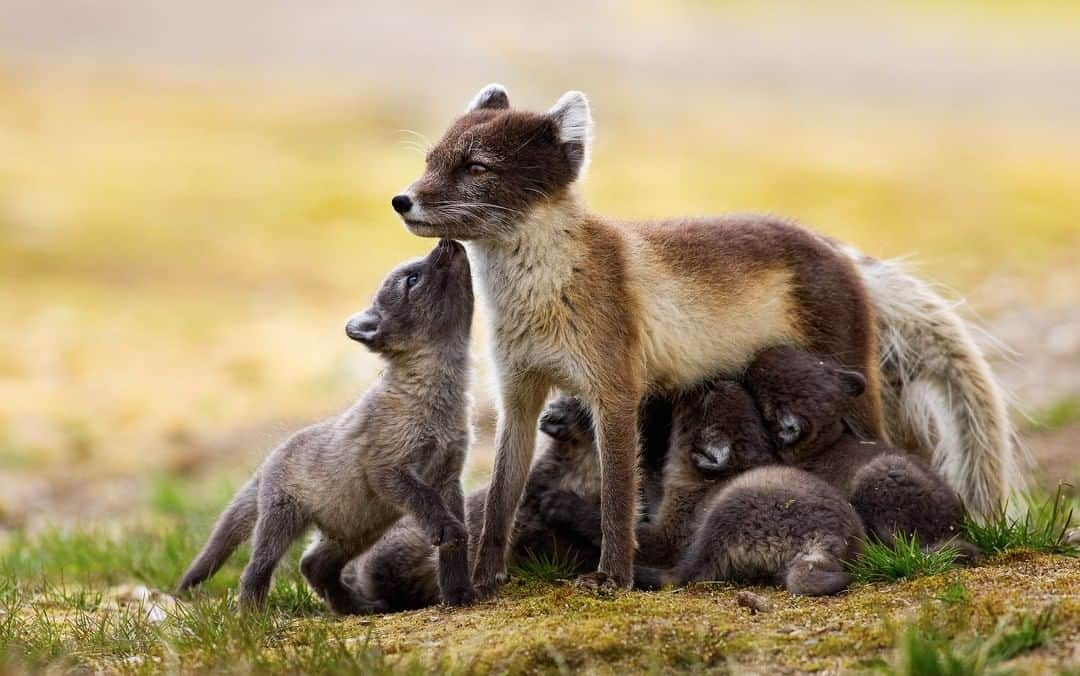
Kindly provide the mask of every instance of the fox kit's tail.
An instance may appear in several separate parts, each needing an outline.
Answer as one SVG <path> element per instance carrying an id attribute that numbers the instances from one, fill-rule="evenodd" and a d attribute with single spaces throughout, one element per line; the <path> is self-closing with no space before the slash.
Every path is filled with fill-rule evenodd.
<path id="1" fill-rule="evenodd" d="M 203 582 L 217 572 L 230 556 L 252 533 L 257 515 L 257 502 L 259 483 L 259 477 L 257 473 L 241 488 L 219 518 L 210 537 L 179 583 L 177 591 L 184 591 Z"/>
<path id="2" fill-rule="evenodd" d="M 882 378 L 881 386 L 887 430 L 894 443 L 928 450 L 933 465 L 959 494 L 970 511 L 984 515 L 1003 506 L 1012 491 L 1023 488 L 1025 464 L 1020 461 L 1004 393 L 965 324 L 949 303 L 897 261 L 881 261 L 847 250 L 855 260 L 866 285 L 876 314 Z"/>

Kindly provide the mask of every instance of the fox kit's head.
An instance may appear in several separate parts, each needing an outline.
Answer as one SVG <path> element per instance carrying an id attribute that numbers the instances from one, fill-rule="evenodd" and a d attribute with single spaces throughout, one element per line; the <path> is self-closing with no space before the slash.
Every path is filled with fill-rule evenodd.
<path id="1" fill-rule="evenodd" d="M 780 448 L 780 454 L 787 462 L 810 457 L 830 447 L 844 432 L 843 417 L 849 414 L 857 398 L 866 390 L 866 380 L 860 373 L 839 367 L 800 348 L 788 346 L 777 346 L 764 351 L 755 358 L 746 372 L 746 383 L 757 403 L 771 434 Z"/>
<path id="2" fill-rule="evenodd" d="M 409 354 L 423 347 L 442 349 L 467 345 L 473 310 L 473 296 L 469 263 L 461 244 L 445 239 L 440 241 L 428 256 L 399 265 L 383 281 L 370 308 L 353 316 L 346 325 L 346 334 L 375 352 L 385 355 Z"/>
<path id="3" fill-rule="evenodd" d="M 739 383 L 719 379 L 703 395 L 698 393 L 683 395 L 675 408 L 674 434 L 680 446 L 672 452 L 688 453 L 690 464 L 707 479 L 725 478 L 746 470 L 776 462 L 773 444 L 769 440 L 764 423 L 750 394 Z"/>
<path id="4" fill-rule="evenodd" d="M 511 110 L 507 91 L 501 85 L 493 84 L 480 91 L 427 156 L 425 173 L 403 192 L 393 198 L 392 205 L 410 231 L 419 236 L 475 240 L 498 237 L 512 233 L 527 213 L 537 205 L 562 195 L 584 172 L 588 157 L 592 121 L 587 100 L 581 92 L 568 92 L 546 113 Z"/>

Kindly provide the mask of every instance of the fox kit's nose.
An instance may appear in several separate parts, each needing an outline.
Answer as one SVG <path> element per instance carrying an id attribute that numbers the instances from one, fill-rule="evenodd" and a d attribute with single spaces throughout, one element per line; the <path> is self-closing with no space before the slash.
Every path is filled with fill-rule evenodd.
<path id="1" fill-rule="evenodd" d="M 400 194 L 392 197 L 392 206 L 395 211 L 400 214 L 403 214 L 409 211 L 412 207 L 413 203 L 410 197 L 405 194 Z"/>

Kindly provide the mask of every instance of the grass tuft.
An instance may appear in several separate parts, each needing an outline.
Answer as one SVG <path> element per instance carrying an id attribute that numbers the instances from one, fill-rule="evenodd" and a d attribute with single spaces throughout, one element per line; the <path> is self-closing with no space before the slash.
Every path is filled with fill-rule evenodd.
<path id="1" fill-rule="evenodd" d="M 571 578 L 575 576 L 580 567 L 577 557 L 570 553 L 561 554 L 557 552 L 549 554 L 537 554 L 530 551 L 524 559 L 515 563 L 511 571 L 512 575 L 529 581 L 535 581 L 550 583 Z"/>
<path id="2" fill-rule="evenodd" d="M 856 582 L 864 583 L 875 582 L 894 582 L 943 573 L 955 567 L 959 552 L 954 546 L 948 545 L 932 550 L 925 549 L 913 533 L 909 538 L 898 534 L 889 544 L 869 539 L 865 544 L 862 556 L 850 564 L 850 570 Z"/>
<path id="3" fill-rule="evenodd" d="M 1001 665 L 1008 660 L 1047 644 L 1051 638 L 1057 612 L 1051 607 L 1036 614 L 1025 613 L 1002 619 L 990 635 L 977 634 L 967 639 L 950 638 L 941 628 L 920 626 L 917 622 L 910 624 L 900 635 L 892 662 L 878 666 L 882 672 L 898 676 L 985 676 L 1008 673 Z"/>
<path id="4" fill-rule="evenodd" d="M 990 651 L 991 659 L 1004 661 L 1047 644 L 1052 636 L 1057 620 L 1057 608 L 1050 606 L 1035 614 L 1025 613 L 1018 616 L 1010 623 L 1000 624 Z"/>
<path id="5" fill-rule="evenodd" d="M 970 601 L 970 595 L 965 585 L 961 582 L 956 582 L 947 586 L 934 596 L 935 599 L 943 603 L 951 605 L 957 605 L 966 603 Z"/>
<path id="6" fill-rule="evenodd" d="M 1080 554 L 1080 548 L 1066 540 L 1066 534 L 1072 523 L 1073 510 L 1069 507 L 1069 500 L 1065 493 L 1065 484 L 1061 484 L 1053 496 L 1041 501 L 1031 497 L 1026 499 L 1026 510 L 1022 516 L 1010 517 L 1006 506 L 985 520 L 979 520 L 967 515 L 963 525 L 963 536 L 978 547 L 985 554 L 1000 554 L 1016 550 L 1026 550 L 1073 556 Z"/>

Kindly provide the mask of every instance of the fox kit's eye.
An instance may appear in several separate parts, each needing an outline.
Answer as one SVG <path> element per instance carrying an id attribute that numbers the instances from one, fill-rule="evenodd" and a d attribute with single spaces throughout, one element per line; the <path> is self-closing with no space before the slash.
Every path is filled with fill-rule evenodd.
<path id="1" fill-rule="evenodd" d="M 484 165 L 479 163 L 472 163 L 466 166 L 466 170 L 467 174 L 471 176 L 478 176 L 483 174 L 487 172 L 488 168 Z"/>
<path id="2" fill-rule="evenodd" d="M 406 289 L 410 289 L 418 283 L 419 279 L 419 274 L 413 273 L 406 277 L 405 282 Z"/>

